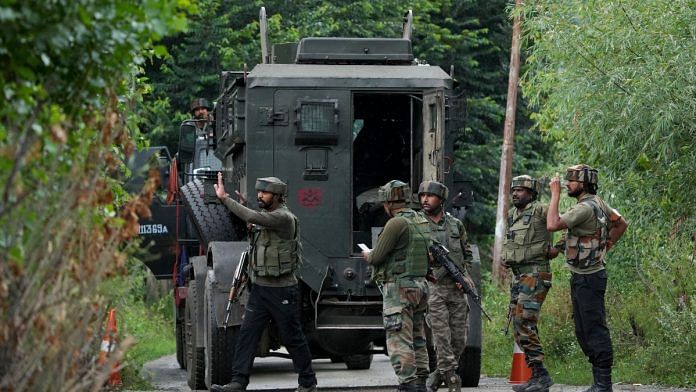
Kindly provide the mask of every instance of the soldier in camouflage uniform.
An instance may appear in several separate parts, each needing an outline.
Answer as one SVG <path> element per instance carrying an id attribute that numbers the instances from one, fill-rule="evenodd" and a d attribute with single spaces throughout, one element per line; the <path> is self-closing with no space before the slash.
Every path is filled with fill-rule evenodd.
<path id="1" fill-rule="evenodd" d="M 533 377 L 524 384 L 513 386 L 515 392 L 534 392 L 547 391 L 553 382 L 543 364 L 544 354 L 537 327 L 542 305 L 552 284 L 552 276 L 548 259 L 556 258 L 559 250 L 551 246 L 552 236 L 546 229 L 547 206 L 537 201 L 538 193 L 538 182 L 530 176 L 522 175 L 513 178 L 511 186 L 512 202 L 515 208 L 509 208 L 504 246 L 503 260 L 504 266 L 512 270 L 513 278 L 511 285 L 510 315 L 513 325 L 515 342 L 524 351 L 526 364 L 532 369 Z"/>
<path id="2" fill-rule="evenodd" d="M 215 186 L 216 194 L 230 211 L 242 220 L 252 224 L 251 242 L 249 266 L 250 293 L 242 324 L 238 333 L 234 356 L 231 382 L 223 386 L 213 384 L 210 391 L 219 392 L 233 392 L 246 391 L 256 351 L 263 332 L 271 319 L 277 326 L 281 339 L 291 356 L 295 370 L 299 375 L 297 392 L 312 392 L 316 390 L 317 379 L 311 365 L 312 356 L 302 329 L 298 300 L 298 282 L 294 273 L 299 263 L 301 249 L 298 218 L 284 204 L 288 186 L 276 177 L 258 178 L 255 185 L 258 205 L 262 211 L 256 211 L 246 207 L 233 199 L 225 192 L 221 173 L 218 173 L 218 182 Z"/>
<path id="3" fill-rule="evenodd" d="M 437 367 L 428 378 L 427 386 L 429 391 L 437 390 L 443 381 L 450 392 L 461 392 L 461 380 L 457 372 L 460 357 L 465 350 L 468 328 L 468 319 L 469 307 L 466 294 L 462 292 L 443 266 L 433 266 L 431 275 L 428 279 L 429 295 L 427 319 L 437 356 Z M 444 211 L 444 204 L 448 195 L 448 189 L 445 185 L 435 181 L 423 181 L 419 187 L 418 194 L 423 214 L 428 221 L 433 239 L 448 248 L 450 257 L 474 288 L 467 271 L 472 258 L 471 250 L 467 243 L 467 237 L 463 222 Z"/>
<path id="4" fill-rule="evenodd" d="M 611 374 L 613 363 L 613 349 L 606 318 L 604 298 L 607 282 L 607 274 L 605 268 L 605 255 L 624 233 L 628 225 L 621 215 L 596 195 L 598 179 L 598 171 L 586 165 L 582 164 L 567 168 L 566 175 L 568 195 L 577 199 L 577 203 L 561 216 L 558 208 L 561 187 L 558 175 L 550 181 L 551 198 L 547 220 L 547 229 L 551 231 L 567 230 L 564 241 L 559 246 L 565 250 L 566 264 L 571 271 L 570 286 L 576 337 L 584 353 L 593 367 L 594 384 L 585 392 L 612 392 Z"/>
<path id="5" fill-rule="evenodd" d="M 425 383 L 428 373 L 428 357 L 424 327 L 425 312 L 427 307 L 428 289 L 425 279 L 428 266 L 428 250 L 430 234 L 427 219 L 406 206 L 411 197 L 409 185 L 394 179 L 380 188 L 379 195 L 380 201 L 384 202 L 384 210 L 390 216 L 372 251 L 363 251 L 363 258 L 373 266 L 373 280 L 379 284 L 383 294 L 383 319 L 386 336 L 387 348 L 391 363 L 399 381 L 399 391 L 425 392 Z"/>

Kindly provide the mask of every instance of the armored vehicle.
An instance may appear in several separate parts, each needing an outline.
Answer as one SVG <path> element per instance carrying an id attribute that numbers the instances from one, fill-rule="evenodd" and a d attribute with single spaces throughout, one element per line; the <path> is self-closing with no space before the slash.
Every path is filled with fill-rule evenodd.
<path id="1" fill-rule="evenodd" d="M 470 197 L 451 172 L 453 138 L 451 129 L 458 115 L 456 97 L 452 96 L 453 78 L 439 67 L 419 63 L 412 54 L 411 35 L 412 12 L 405 13 L 401 38 L 304 38 L 298 42 L 269 46 L 266 34 L 266 17 L 263 7 L 260 14 L 262 62 L 249 71 L 223 72 L 215 110 L 215 126 L 213 134 L 205 133 L 203 151 L 212 151 L 220 166 L 206 168 L 197 160 L 196 124 L 182 123 L 178 159 L 188 177 L 180 191 L 192 242 L 180 241 L 175 271 L 181 273 L 177 298 L 184 306 L 184 355 L 191 388 L 196 389 L 229 381 L 235 341 L 246 301 L 246 292 L 234 303 L 228 325 L 224 325 L 228 295 L 241 253 L 248 248 L 245 224 L 233 218 L 215 198 L 213 186 L 218 171 L 222 171 L 226 188 L 254 198 L 255 178 L 277 176 L 289 185 L 287 205 L 300 220 L 303 263 L 298 270 L 303 325 L 313 357 L 345 362 L 348 369 L 369 369 L 374 354 L 385 353 L 381 292 L 371 278 L 371 267 L 363 261 L 358 243 L 371 247 L 387 217 L 377 199 L 377 188 L 393 178 L 405 181 L 415 191 L 422 179 L 438 180 L 448 185 L 454 198 L 447 206 L 462 212 Z M 477 386 L 480 373 L 481 333 L 480 312 L 472 306 L 469 340 L 459 371 L 465 386 Z M 283 355 L 277 329 L 272 323 L 265 331 L 256 356 Z M 476 256 L 473 268 L 475 280 L 479 281 L 480 262 Z"/>

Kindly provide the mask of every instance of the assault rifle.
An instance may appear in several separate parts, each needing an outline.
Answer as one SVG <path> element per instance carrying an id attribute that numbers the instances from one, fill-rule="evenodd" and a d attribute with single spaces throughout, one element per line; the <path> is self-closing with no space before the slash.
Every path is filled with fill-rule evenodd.
<path id="1" fill-rule="evenodd" d="M 226 330 L 231 313 L 232 305 L 233 303 L 238 301 L 241 294 L 246 286 L 248 279 L 248 274 L 247 270 L 249 259 L 248 250 L 245 250 L 241 255 L 233 277 L 232 284 L 229 295 L 228 302 L 226 309 L 226 314 L 223 326 L 225 330 Z"/>
<path id="2" fill-rule="evenodd" d="M 435 243 L 429 247 L 429 251 L 435 259 L 437 264 L 445 268 L 448 273 L 455 281 L 461 285 L 461 289 L 472 298 L 473 302 L 477 305 L 489 321 L 492 321 L 489 316 L 483 308 L 481 304 L 481 299 L 474 287 L 469 286 L 462 273 L 449 256 L 449 251 L 447 248 L 440 244 Z"/>

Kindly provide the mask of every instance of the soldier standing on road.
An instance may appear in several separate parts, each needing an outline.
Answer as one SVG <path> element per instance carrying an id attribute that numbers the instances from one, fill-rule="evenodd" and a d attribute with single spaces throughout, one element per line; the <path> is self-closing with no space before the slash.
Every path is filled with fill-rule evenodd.
<path id="1" fill-rule="evenodd" d="M 605 392 L 612 391 L 611 373 L 613 364 L 613 348 L 607 323 L 604 298 L 607 282 L 607 274 L 605 268 L 605 254 L 622 236 L 628 225 L 621 215 L 596 195 L 598 179 L 598 171 L 586 165 L 581 164 L 567 168 L 566 175 L 568 195 L 577 199 L 577 203 L 562 215 L 559 215 L 560 185 L 559 177 L 555 176 L 550 182 L 551 198 L 547 220 L 547 230 L 552 231 L 567 229 L 564 244 L 567 267 L 571 270 L 571 296 L 576 337 L 584 353 L 593 367 L 594 384 L 585 392 Z"/>
<path id="2" fill-rule="evenodd" d="M 291 356 L 295 370 L 299 375 L 297 392 L 311 392 L 316 390 L 317 379 L 311 365 L 311 354 L 301 325 L 298 301 L 298 282 L 294 272 L 300 261 L 299 223 L 295 215 L 284 205 L 288 186 L 276 177 L 258 178 L 256 184 L 258 206 L 264 211 L 258 212 L 246 207 L 231 198 L 225 191 L 221 173 L 218 173 L 218 182 L 215 186 L 216 195 L 220 198 L 230 211 L 241 219 L 254 225 L 252 229 L 249 269 L 250 283 L 250 294 L 235 348 L 231 383 L 223 386 L 213 385 L 210 391 L 221 392 L 234 392 L 246 390 L 259 340 L 268 323 L 273 320 L 277 326 L 281 339 Z"/>
<path id="3" fill-rule="evenodd" d="M 557 256 L 560 251 L 552 246 L 552 235 L 546 228 L 547 206 L 537 201 L 538 193 L 538 182 L 529 175 L 513 177 L 511 187 L 512 202 L 515 208 L 509 208 L 503 260 L 504 267 L 512 269 L 513 277 L 511 284 L 510 317 L 513 325 L 515 342 L 525 352 L 525 361 L 534 374 L 526 383 L 512 387 L 515 392 L 533 392 L 548 391 L 553 382 L 543 364 L 544 356 L 537 325 L 542 305 L 552 285 L 552 277 L 549 261 Z"/>
<path id="4" fill-rule="evenodd" d="M 428 279 L 429 294 L 427 320 L 430 327 L 437 356 L 437 368 L 429 376 L 427 386 L 429 391 L 436 391 L 444 380 L 449 392 L 461 392 L 461 380 L 457 372 L 460 358 L 466 346 L 469 308 L 467 297 L 460 289 L 444 267 L 437 266 L 432 269 L 432 277 Z M 422 212 L 428 221 L 433 239 L 448 248 L 451 259 L 473 286 L 467 271 L 472 257 L 470 248 L 467 243 L 467 237 L 463 222 L 444 211 L 444 204 L 448 195 L 448 189 L 445 185 L 435 181 L 423 181 L 419 187 L 418 194 Z"/>
<path id="5" fill-rule="evenodd" d="M 399 380 L 399 391 L 425 392 L 425 382 L 428 375 L 428 358 L 424 326 L 425 311 L 427 306 L 428 288 L 425 279 L 428 266 L 428 249 L 430 234 L 426 218 L 406 206 L 411 197 L 409 185 L 397 180 L 392 180 L 379 189 L 379 198 L 384 204 L 385 211 L 390 217 L 381 233 L 373 250 L 363 252 L 363 258 L 374 267 L 373 278 L 380 286 L 383 296 L 383 317 L 387 347 L 391 363 Z"/>

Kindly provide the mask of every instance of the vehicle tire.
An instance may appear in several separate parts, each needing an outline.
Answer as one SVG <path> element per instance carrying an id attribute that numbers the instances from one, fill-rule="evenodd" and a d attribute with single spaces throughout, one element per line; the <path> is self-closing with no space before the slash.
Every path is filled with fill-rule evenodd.
<path id="1" fill-rule="evenodd" d="M 205 358 L 205 382 L 208 388 L 213 384 L 223 385 L 230 382 L 232 375 L 232 369 L 236 339 L 239 326 L 218 327 L 215 315 L 214 293 L 215 289 L 210 281 L 206 278 L 205 303 L 205 316 L 204 320 L 205 326 L 206 343 Z"/>
<path id="2" fill-rule="evenodd" d="M 195 306 L 198 299 L 194 280 L 190 280 L 187 298 L 185 305 L 185 315 L 186 345 L 187 349 L 186 353 L 187 359 L 187 381 L 188 385 L 192 390 L 205 389 L 205 384 L 204 380 L 205 374 L 204 347 L 196 347 L 195 339 L 196 333 L 196 311 Z"/>
<path id="3" fill-rule="evenodd" d="M 246 230 L 246 226 L 244 222 L 233 216 L 229 211 L 226 206 L 220 203 L 206 203 L 203 197 L 204 185 L 199 179 L 195 179 L 181 187 L 184 205 L 189 216 L 199 234 L 203 247 L 207 248 L 209 242 L 214 241 L 232 241 L 242 239 Z"/>
<path id="4" fill-rule="evenodd" d="M 185 308 L 179 307 L 178 308 L 174 302 L 175 320 L 176 348 L 176 357 L 178 365 L 182 369 L 186 369 L 187 362 L 186 353 L 186 339 L 185 316 Z"/>
<path id="5" fill-rule="evenodd" d="M 342 357 L 346 365 L 347 369 L 352 370 L 362 370 L 369 369 L 373 358 L 373 354 L 353 354 Z M 373 349 L 373 345 L 371 342 L 365 349 L 364 351 L 370 351 Z"/>
<path id="6" fill-rule="evenodd" d="M 330 359 L 331 363 L 343 363 L 344 361 L 343 357 L 335 356 L 331 356 Z"/>
<path id="7" fill-rule="evenodd" d="M 481 349 L 477 347 L 466 347 L 464 352 L 460 358 L 459 363 L 458 374 L 461 379 L 461 387 L 477 387 L 479 383 L 481 366 Z"/>

